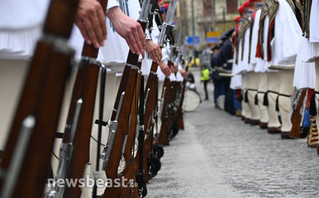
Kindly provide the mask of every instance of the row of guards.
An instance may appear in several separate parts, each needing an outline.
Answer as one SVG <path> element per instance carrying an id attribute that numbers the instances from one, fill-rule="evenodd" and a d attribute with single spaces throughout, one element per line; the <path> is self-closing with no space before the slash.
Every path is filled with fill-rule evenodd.
<path id="1" fill-rule="evenodd" d="M 241 103 L 242 107 L 237 108 L 242 112 L 236 113 L 247 123 L 253 125 L 258 125 L 262 128 L 267 129 L 268 133 L 273 134 L 280 134 L 283 139 L 307 138 L 307 145 L 319 151 L 319 138 L 317 128 L 319 117 L 318 115 L 319 63 L 318 59 L 319 55 L 318 45 L 319 41 L 318 17 L 317 10 L 319 6 L 319 1 L 277 0 L 247 0 L 239 9 L 240 16 L 235 19 L 236 25 L 233 35 L 231 37 L 233 45 L 232 70 L 227 73 L 231 79 L 230 88 L 237 91 L 237 100 Z"/>
<path id="2" fill-rule="evenodd" d="M 92 127 L 95 123 L 98 127 L 96 166 L 93 181 L 92 197 L 96 197 L 99 189 L 100 169 L 104 172 L 111 186 L 103 186 L 103 197 L 145 197 L 147 193 L 146 183 L 157 174 L 161 167 L 160 159 L 164 153 L 163 145 L 167 145 L 180 129 L 184 129 L 183 112 L 182 108 L 186 81 L 172 81 L 166 76 L 162 88 L 159 84 L 156 72 L 158 64 L 153 61 L 147 81 L 141 73 L 141 63 L 138 55 L 129 52 L 113 108 L 110 123 L 103 120 L 105 96 L 106 67 L 96 60 L 98 50 L 92 45 L 84 43 L 81 62 L 76 66 L 72 61 L 75 52 L 62 40 L 67 40 L 70 36 L 78 0 L 65 2 L 60 0 L 51 0 L 45 25 L 43 38 L 39 40 L 29 69 L 13 121 L 5 149 L 2 155 L 0 166 L 0 198 L 23 197 L 57 197 L 76 198 L 81 197 L 81 179 L 89 179 L 84 177 L 86 166 L 90 164 L 90 143 Z M 174 43 L 172 19 L 177 5 L 177 0 L 170 3 L 166 19 L 161 25 L 158 46 L 163 47 L 168 41 L 171 49 L 168 65 L 172 66 L 175 62 L 182 61 L 183 53 L 181 49 L 181 43 Z M 64 131 L 63 133 L 56 132 L 64 97 L 65 87 L 73 67 L 78 67 Z M 156 0 L 144 0 L 138 21 L 144 29 L 149 28 L 148 24 L 149 18 L 154 16 L 158 6 Z M 62 139 L 57 170 L 52 172 L 50 163 L 52 155 L 54 142 L 57 137 Z M 106 145 L 101 144 L 102 129 L 109 124 L 109 133 Z M 99 110 L 99 119 L 93 120 L 95 105 Z M 102 8 L 106 8 L 107 0 L 100 0 Z M 66 182 L 72 180 L 77 182 L 69 187 Z M 122 185 L 114 186 L 116 179 Z M 99 98 L 95 97 L 99 91 Z"/>

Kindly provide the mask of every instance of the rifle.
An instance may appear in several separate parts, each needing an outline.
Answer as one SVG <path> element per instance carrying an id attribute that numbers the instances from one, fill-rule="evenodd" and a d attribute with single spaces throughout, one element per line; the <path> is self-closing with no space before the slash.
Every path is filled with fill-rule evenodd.
<path id="1" fill-rule="evenodd" d="M 182 109 L 185 93 L 186 83 L 186 79 L 183 79 L 183 81 L 181 85 L 181 96 L 178 109 L 178 115 L 177 122 L 180 129 L 183 130 L 185 129 L 184 121 L 183 117 L 184 117 L 183 107 Z M 188 65 L 186 68 L 186 72 L 188 72 Z"/>
<path id="2" fill-rule="evenodd" d="M 57 0 L 52 0 L 46 18 L 42 38 L 38 41 L 24 85 L 10 131 L 1 162 L 0 167 L 3 177 L 0 182 L 0 197 L 4 198 L 17 197 L 42 197 L 44 186 L 47 178 L 53 146 L 63 98 L 64 89 L 71 66 L 71 59 L 75 53 L 67 44 L 67 39 L 69 38 L 78 5 L 78 0 L 71 0 L 67 1 Z"/>
<path id="3" fill-rule="evenodd" d="M 170 81 L 168 77 L 166 77 L 164 81 L 162 93 L 162 98 L 161 115 L 161 119 L 162 123 L 158 139 L 159 140 L 159 144 L 164 145 L 169 145 L 169 133 L 171 124 L 169 119 L 168 118 L 168 105 L 170 97 Z"/>
<path id="4" fill-rule="evenodd" d="M 168 110 L 170 94 L 170 87 L 171 89 L 170 81 L 168 77 L 166 77 L 164 81 L 163 87 L 162 96 L 164 100 L 163 105 L 161 108 L 161 117 L 162 123 L 160 132 L 159 137 L 159 144 L 165 145 L 169 145 L 169 132 L 171 124 L 170 120 L 166 119 L 168 118 L 167 110 Z M 170 43 L 174 43 L 174 39 L 172 35 L 172 29 L 173 25 L 172 25 L 174 13 L 176 9 L 177 3 L 177 1 L 175 0 L 169 7 L 168 13 L 166 17 L 167 20 L 163 23 L 163 27 L 167 27 L 167 31 L 165 35 L 169 36 L 170 42 Z M 170 59 L 168 62 L 168 66 L 171 67 L 173 63 L 172 63 Z M 164 37 L 164 35 L 160 34 L 159 40 L 164 39 L 160 36 Z"/>
<path id="5" fill-rule="evenodd" d="M 306 98 L 306 96 L 307 90 L 305 89 L 301 90 L 298 90 L 296 94 L 296 98 L 294 102 L 292 103 L 293 107 L 293 112 L 291 118 L 292 126 L 289 136 L 293 138 L 301 138 L 301 131 L 303 112 L 302 107 L 305 106 Z"/>
<path id="6" fill-rule="evenodd" d="M 90 160 L 89 147 L 92 128 L 96 94 L 98 80 L 98 76 L 101 69 L 101 75 L 105 75 L 105 68 L 101 68 L 101 64 L 96 60 L 98 51 L 92 44 L 90 45 L 84 42 L 82 53 L 82 57 L 73 90 L 66 124 L 64 132 L 63 139 L 60 149 L 60 156 L 57 179 L 63 178 L 74 179 L 77 181 L 83 177 L 83 174 Z M 80 197 L 81 195 L 80 183 L 77 182 L 75 186 L 68 186 L 60 188 L 56 188 L 51 190 L 55 196 L 62 197 Z M 103 10 L 105 12 L 107 4 L 107 0 L 101 0 L 100 3 Z M 78 101 L 82 101 L 81 107 L 79 107 Z M 71 130 L 73 127 L 74 131 Z"/>
<path id="7" fill-rule="evenodd" d="M 140 70 L 138 73 L 135 90 L 133 94 L 132 102 L 131 106 L 129 126 L 129 132 L 125 135 L 124 142 L 122 146 L 122 151 L 123 157 L 125 161 L 125 167 L 121 175 L 125 179 L 131 178 L 130 180 L 126 180 L 122 181 L 123 186 L 111 187 L 110 193 L 112 197 L 138 197 L 138 190 L 136 185 L 136 180 L 135 176 L 137 173 L 137 167 L 134 156 L 135 154 L 135 139 L 136 135 L 137 117 L 137 106 L 140 89 L 141 81 L 141 75 Z M 141 68 L 141 62 L 138 62 L 138 67 Z"/>
<path id="8" fill-rule="evenodd" d="M 122 148 L 125 136 L 128 134 L 129 128 L 129 118 L 131 110 L 131 106 L 135 87 L 136 86 L 137 72 L 139 69 L 137 65 L 139 55 L 133 54 L 130 49 L 128 56 L 126 65 L 124 69 L 123 74 L 115 102 L 114 107 L 111 118 L 110 132 L 107 144 L 104 149 L 102 153 L 102 159 L 104 160 L 103 167 L 105 171 L 108 178 L 114 181 L 118 176 L 117 172 L 121 156 L 122 156 Z M 138 21 L 141 25 L 143 30 L 145 31 L 149 9 L 150 5 L 149 0 L 143 0 L 142 10 Z M 111 187 L 105 189 L 104 197 L 112 197 L 112 191 L 115 190 Z"/>
<path id="9" fill-rule="evenodd" d="M 144 78 L 141 74 L 141 72 L 138 73 L 137 83 L 132 104 L 131 115 L 130 126 L 130 130 L 127 140 L 126 138 L 126 143 L 124 155 L 125 160 L 126 164 L 126 168 L 124 169 L 123 174 L 125 178 L 131 178 L 131 182 L 128 184 L 127 182 L 121 197 L 130 197 L 130 195 L 133 197 L 140 197 L 143 190 L 146 192 L 146 187 L 145 182 L 138 179 L 138 175 L 144 173 L 138 171 L 138 165 L 136 162 L 134 157 L 135 153 L 135 141 L 137 125 L 137 116 L 138 110 L 137 110 L 139 98 L 140 96 L 140 103 L 143 103 L 143 98 L 141 98 L 141 94 L 145 95 L 143 91 L 144 85 Z M 141 122 L 141 118 L 143 121 L 143 111 L 144 105 L 139 105 L 139 116 L 140 122 L 139 133 L 145 133 Z M 141 197 L 147 196 L 146 194 Z M 137 182 L 137 186 L 135 185 Z"/>
<path id="10" fill-rule="evenodd" d="M 183 113 L 182 107 L 184 98 L 184 94 L 186 85 L 186 79 L 183 79 L 183 82 L 179 85 L 180 93 L 179 100 L 177 105 L 178 110 L 177 115 L 177 122 L 178 128 L 184 130 L 184 126 Z M 179 25 L 179 30 L 177 34 L 177 39 L 178 37 L 177 43 L 178 61 L 176 62 L 180 62 L 182 54 L 181 56 L 182 51 L 180 47 L 181 43 L 181 39 L 182 35 L 181 27 Z M 186 67 L 186 72 L 188 72 L 188 67 Z"/>
<path id="11" fill-rule="evenodd" d="M 163 151 L 164 152 L 162 147 L 158 145 L 156 138 L 156 133 L 154 133 L 155 129 L 157 132 L 157 128 L 158 103 L 158 99 L 157 101 L 158 95 L 158 78 L 156 81 L 155 98 L 155 100 L 154 109 L 152 117 L 152 123 L 150 129 L 150 133 L 149 142 L 148 146 L 150 147 L 150 151 L 147 164 L 148 172 L 148 178 L 151 179 L 151 178 L 156 176 L 158 171 L 161 169 L 161 164 L 160 159 L 163 155 Z M 160 151 L 162 151 L 162 155 L 159 154 Z M 155 143 L 154 140 L 154 135 L 155 137 Z"/>

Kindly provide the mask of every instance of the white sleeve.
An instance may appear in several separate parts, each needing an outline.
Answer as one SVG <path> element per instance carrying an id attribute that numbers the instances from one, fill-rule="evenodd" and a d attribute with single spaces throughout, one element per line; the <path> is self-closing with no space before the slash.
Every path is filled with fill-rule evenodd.
<path id="1" fill-rule="evenodd" d="M 119 6 L 119 5 L 118 1 L 114 0 L 108 0 L 107 7 L 107 11 L 105 12 L 108 12 L 108 10 L 114 7 Z"/>
<path id="2" fill-rule="evenodd" d="M 178 70 L 179 70 L 183 69 L 183 65 L 182 67 L 181 63 L 178 63 Z"/>

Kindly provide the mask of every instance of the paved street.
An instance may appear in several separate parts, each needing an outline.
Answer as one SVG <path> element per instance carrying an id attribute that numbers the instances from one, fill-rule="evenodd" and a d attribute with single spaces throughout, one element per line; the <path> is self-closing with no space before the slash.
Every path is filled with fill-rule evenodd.
<path id="1" fill-rule="evenodd" d="M 263 197 L 290 197 L 310 198 L 319 197 L 319 158 L 315 149 L 307 148 L 306 139 L 292 140 L 282 140 L 280 135 L 271 135 L 258 127 L 245 124 L 237 117 L 228 114 L 213 107 L 212 96 L 213 85 L 209 83 L 210 95 L 210 101 L 204 101 L 195 112 L 187 113 L 185 119 L 185 130 L 180 132 L 171 142 L 171 146 L 165 147 L 165 153 L 162 159 L 162 168 L 156 177 L 151 180 L 148 186 L 148 198 L 179 198 L 190 197 L 210 198 Z M 202 95 L 202 85 L 197 84 L 197 88 Z M 196 73 L 196 80 L 200 79 Z"/>

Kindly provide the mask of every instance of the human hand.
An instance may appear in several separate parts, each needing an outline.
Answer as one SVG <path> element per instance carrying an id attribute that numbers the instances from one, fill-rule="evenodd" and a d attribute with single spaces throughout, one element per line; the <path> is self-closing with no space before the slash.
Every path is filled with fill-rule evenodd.
<path id="1" fill-rule="evenodd" d="M 170 76 L 171 72 L 171 71 L 168 65 L 166 64 L 165 64 L 162 60 L 159 64 L 161 70 L 165 75 L 166 76 Z"/>
<path id="2" fill-rule="evenodd" d="M 132 53 L 139 55 L 145 53 L 145 44 L 146 46 L 145 36 L 144 32 L 140 24 L 131 18 L 124 14 L 118 6 L 111 8 L 107 13 L 107 17 L 109 18 L 118 34 L 125 39 Z"/>
<path id="3" fill-rule="evenodd" d="M 187 73 L 185 69 L 182 69 L 181 68 L 180 73 L 184 79 L 187 79 Z"/>
<path id="4" fill-rule="evenodd" d="M 81 32 L 85 40 L 88 44 L 93 44 L 95 48 L 99 48 L 99 47 L 104 45 L 104 41 L 107 37 L 106 27 L 105 20 L 105 16 L 102 8 L 99 2 L 95 0 L 80 0 L 75 20 L 75 23 Z"/>
<path id="5" fill-rule="evenodd" d="M 161 62 L 162 56 L 162 51 L 160 47 L 152 41 L 150 40 L 146 40 L 146 45 L 145 49 L 148 54 L 150 54 L 151 57 L 154 62 L 159 63 Z"/>
<path id="6" fill-rule="evenodd" d="M 175 62 L 173 65 L 172 63 L 171 71 L 175 73 L 178 72 L 178 66 Z"/>

